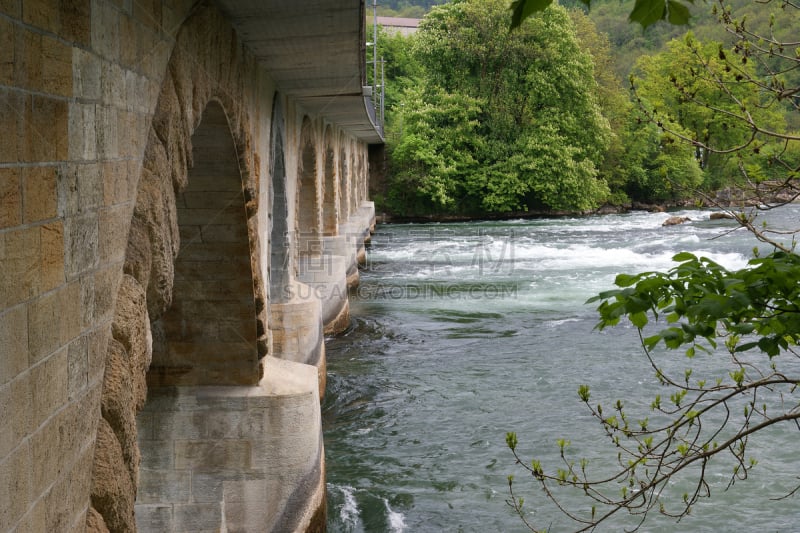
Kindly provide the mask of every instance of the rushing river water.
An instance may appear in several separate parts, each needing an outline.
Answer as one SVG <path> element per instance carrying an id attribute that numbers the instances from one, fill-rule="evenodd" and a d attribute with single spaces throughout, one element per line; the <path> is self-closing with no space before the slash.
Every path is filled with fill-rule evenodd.
<path id="1" fill-rule="evenodd" d="M 351 296 L 352 326 L 345 335 L 328 340 L 328 388 L 323 408 L 329 505 L 329 532 L 524 532 L 520 519 L 506 506 L 508 474 L 516 474 L 516 487 L 540 528 L 552 523 L 552 532 L 568 531 L 559 514 L 544 502 L 537 487 L 524 476 L 505 445 L 505 432 L 517 432 L 523 457 L 537 457 L 546 466 L 558 467 L 557 438 L 570 439 L 575 450 L 613 466 L 617 454 L 577 397 L 578 384 L 590 384 L 593 396 L 609 404 L 621 397 L 639 405 L 642 419 L 659 387 L 630 325 L 596 332 L 597 313 L 585 299 L 611 287 L 616 273 L 671 268 L 671 256 L 683 250 L 705 255 L 730 268 L 744 267 L 756 241 L 742 230 L 725 235 L 732 221 L 709 221 L 709 211 L 683 211 L 693 222 L 662 228 L 666 214 L 637 213 L 605 216 L 474 223 L 377 226 L 360 286 Z M 750 443 L 751 451 L 760 461 L 749 479 L 725 490 L 732 464 L 725 458 L 724 470 L 711 475 L 713 498 L 704 502 L 679 523 L 653 514 L 641 531 L 773 532 L 800 531 L 800 507 L 796 498 L 773 502 L 797 484 L 798 432 L 785 427 Z M 800 227 L 800 208 L 792 205 L 776 214 L 777 225 Z M 671 359 L 682 374 L 686 359 L 676 352 Z M 625 520 L 599 528 L 603 531 L 621 531 Z M 719 358 L 706 357 L 710 364 L 723 366 Z"/>

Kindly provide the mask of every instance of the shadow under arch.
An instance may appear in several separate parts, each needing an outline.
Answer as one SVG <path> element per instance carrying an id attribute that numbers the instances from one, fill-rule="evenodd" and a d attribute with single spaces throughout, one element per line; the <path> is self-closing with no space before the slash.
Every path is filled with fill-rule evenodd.
<path id="1" fill-rule="evenodd" d="M 301 130 L 297 186 L 297 210 L 296 215 L 297 253 L 300 258 L 312 256 L 319 256 L 321 252 L 320 231 L 320 210 L 319 191 L 317 177 L 317 156 L 314 135 L 313 125 L 309 117 L 304 117 Z"/>
<path id="2" fill-rule="evenodd" d="M 271 197 L 272 207 L 271 212 L 269 282 L 269 304 L 286 302 L 289 298 L 287 291 L 292 279 L 291 251 L 291 229 L 289 225 L 289 215 L 287 189 L 287 176 L 285 162 L 285 121 L 279 94 L 273 97 L 273 105 L 271 134 L 270 159 L 272 182 Z"/>
<path id="3" fill-rule="evenodd" d="M 323 193 L 323 200 L 322 211 L 323 221 L 322 234 L 325 236 L 333 236 L 338 234 L 339 213 L 338 204 L 337 170 L 336 166 L 333 133 L 332 129 L 329 125 L 325 130 L 324 140 Z"/>
<path id="4" fill-rule="evenodd" d="M 152 386 L 179 385 L 248 385 L 257 383 L 261 376 L 259 367 L 257 314 L 244 193 L 237 152 L 225 112 L 219 103 L 212 99 L 204 109 L 199 125 L 191 137 L 193 166 L 188 169 L 187 187 L 176 195 L 177 220 L 181 244 L 175 263 L 172 304 L 159 319 L 153 322 L 153 358 L 148 376 L 148 384 Z"/>

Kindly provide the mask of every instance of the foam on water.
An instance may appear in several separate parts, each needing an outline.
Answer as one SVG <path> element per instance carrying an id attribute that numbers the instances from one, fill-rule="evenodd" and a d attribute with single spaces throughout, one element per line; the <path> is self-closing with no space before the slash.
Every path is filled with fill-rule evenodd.
<path id="1" fill-rule="evenodd" d="M 341 522 L 352 530 L 354 530 L 358 527 L 360 520 L 360 514 L 357 502 L 355 496 L 355 490 L 352 486 L 342 485 L 333 485 L 329 484 L 329 490 L 334 489 L 338 490 L 342 495 L 344 500 L 340 508 L 340 516 Z"/>
<path id="2" fill-rule="evenodd" d="M 507 475 L 515 472 L 504 439 L 505 432 L 512 430 L 550 466 L 560 462 L 554 438 L 569 437 L 576 453 L 608 458 L 612 464 L 617 452 L 604 447 L 605 435 L 574 398 L 578 383 L 589 383 L 599 402 L 628 397 L 630 408 L 646 417 L 658 384 L 645 357 L 635 328 L 627 324 L 603 332 L 593 330 L 598 318 L 594 305 L 585 305 L 586 299 L 612 287 L 616 274 L 671 269 L 675 253 L 683 251 L 707 257 L 731 270 L 745 267 L 755 242 L 746 232 L 728 232 L 731 223 L 706 221 L 710 212 L 689 210 L 672 214 L 691 217 L 692 222 L 671 228 L 660 226 L 669 214 L 640 213 L 590 217 L 459 224 L 379 226 L 368 252 L 368 263 L 350 303 L 355 325 L 348 337 L 329 339 L 326 346 L 329 375 L 323 418 L 330 503 L 329 532 L 520 531 L 520 520 L 506 509 Z M 777 430 L 751 442 L 759 463 L 748 481 L 726 489 L 728 477 L 712 478 L 714 497 L 679 524 L 655 514 L 642 530 L 656 533 L 733 531 L 737 530 L 796 531 L 797 503 L 769 500 L 793 489 L 795 480 L 790 473 L 781 478 L 780 470 L 796 458 L 795 431 Z M 693 361 L 712 376 L 728 372 L 723 358 L 699 358 Z M 537 505 L 535 518 L 559 531 L 560 513 Z M 664 358 L 665 371 L 683 376 L 686 359 Z M 799 205 L 778 222 L 797 226 Z M 631 525 L 622 518 L 605 530 L 620 531 Z M 683 486 L 670 487 L 664 497 L 683 493 Z M 535 497 L 535 486 L 526 485 L 526 499 Z M 726 463 L 709 475 L 730 472 Z"/>
<path id="3" fill-rule="evenodd" d="M 406 527 L 404 516 L 402 513 L 397 512 L 392 509 L 387 499 L 383 498 L 384 505 L 386 510 L 389 529 L 392 533 L 402 533 Z"/>

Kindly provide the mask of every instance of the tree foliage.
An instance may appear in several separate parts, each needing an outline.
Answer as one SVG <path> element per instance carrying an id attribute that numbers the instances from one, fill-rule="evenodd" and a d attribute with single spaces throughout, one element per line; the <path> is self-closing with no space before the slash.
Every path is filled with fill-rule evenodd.
<path id="1" fill-rule="evenodd" d="M 679 264 L 667 273 L 655 272 L 617 276 L 616 287 L 589 300 L 599 303 L 600 329 L 617 325 L 625 317 L 639 330 L 643 349 L 665 392 L 654 395 L 649 416 L 632 415 L 621 399 L 610 408 L 591 404 L 590 385 L 581 385 L 577 394 L 603 428 L 617 454 L 619 469 L 614 474 L 592 477 L 589 460 L 575 457 L 561 447 L 562 466 L 550 473 L 536 460 L 525 464 L 516 454 L 517 436 L 509 433 L 506 440 L 518 461 L 558 506 L 562 505 L 555 487 L 570 487 L 587 497 L 588 505 L 584 512 L 563 510 L 582 532 L 625 510 L 644 521 L 651 511 L 677 518 L 687 515 L 701 498 L 711 496 L 711 487 L 706 477 L 717 455 L 731 457 L 730 480 L 745 479 L 758 460 L 747 455 L 750 436 L 773 425 L 790 423 L 799 429 L 800 405 L 795 391 L 800 380 L 795 349 L 800 338 L 800 255 L 779 251 L 750 261 L 749 267 L 731 272 L 709 259 L 682 252 L 673 258 Z M 719 348 L 729 356 L 730 368 L 716 375 L 695 375 L 690 362 L 701 352 L 719 356 Z M 660 358 L 668 357 L 660 347 L 683 351 L 689 359 L 686 370 L 678 376 L 665 371 Z M 677 502 L 661 497 L 667 486 L 681 476 L 688 476 L 692 488 Z M 524 517 L 520 500 L 514 495 L 513 479 L 508 479 L 512 496 L 509 502 Z M 652 332 L 651 322 L 665 321 L 667 326 Z M 762 360 L 749 354 L 752 350 L 766 355 Z"/>
<path id="2" fill-rule="evenodd" d="M 691 16 L 687 4 L 677 0 L 636 0 L 634 5 L 628 17 L 630 21 L 639 23 L 646 28 L 662 20 L 674 25 L 683 25 L 688 24 Z M 553 0 L 513 0 L 511 7 L 513 13 L 512 20 L 512 29 L 520 26 L 526 18 L 546 9 L 553 4 Z M 587 8 L 592 4 L 591 0 L 580 0 Z"/>
<path id="3" fill-rule="evenodd" d="M 641 76 L 636 80 L 636 92 L 639 102 L 663 129 L 681 132 L 681 136 L 695 141 L 697 160 L 710 178 L 712 186 L 723 183 L 726 177 L 737 175 L 739 164 L 755 168 L 762 160 L 759 150 L 773 141 L 770 136 L 752 129 L 751 124 L 758 124 L 761 130 L 776 132 L 785 131 L 786 126 L 780 107 L 757 84 L 747 82 L 757 78 L 754 62 L 739 63 L 734 70 L 727 60 L 728 52 L 721 42 L 699 42 L 691 32 L 682 39 L 670 41 L 663 52 L 640 58 L 636 66 Z M 740 120 L 743 112 L 750 116 L 748 120 Z"/>
<path id="4" fill-rule="evenodd" d="M 607 185 L 598 177 L 597 162 L 601 161 L 611 131 L 597 103 L 592 58 L 579 44 L 572 21 L 564 9 L 555 8 L 530 19 L 514 34 L 506 32 L 511 17 L 503 0 L 464 0 L 433 9 L 423 21 L 414 42 L 414 52 L 424 71 L 417 86 L 409 89 L 401 103 L 399 121 L 403 130 L 398 142 L 391 147 L 395 180 L 390 194 L 399 212 L 439 211 L 468 213 L 501 212 L 538 208 L 584 210 L 597 206 L 607 196 Z M 414 187 L 415 204 L 399 204 L 399 199 L 409 200 L 409 187 Z"/>

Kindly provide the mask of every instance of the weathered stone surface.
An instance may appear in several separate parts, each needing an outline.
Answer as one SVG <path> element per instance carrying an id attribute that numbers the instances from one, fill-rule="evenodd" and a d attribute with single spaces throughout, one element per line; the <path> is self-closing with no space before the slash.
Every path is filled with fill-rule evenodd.
<path id="1" fill-rule="evenodd" d="M 113 337 L 123 345 L 127 353 L 127 362 L 130 372 L 133 391 L 134 408 L 138 411 L 143 407 L 146 396 L 145 376 L 152 359 L 152 339 L 147 308 L 146 296 L 144 290 L 132 276 L 124 275 L 120 284 L 112 330 Z"/>
<path id="2" fill-rule="evenodd" d="M 152 256 L 146 222 L 141 216 L 134 216 L 131 221 L 123 270 L 125 274 L 129 275 L 135 278 L 142 287 L 148 287 L 152 265 Z"/>
<path id="3" fill-rule="evenodd" d="M 102 415 L 113 431 L 121 452 L 123 462 L 115 465 L 115 469 L 127 471 L 133 486 L 137 483 L 140 454 L 137 442 L 137 436 L 134 406 L 134 387 L 128 360 L 128 356 L 123 346 L 115 340 L 109 342 L 109 349 L 106 366 L 101 404 Z"/>
<path id="4" fill-rule="evenodd" d="M 158 138 L 166 151 L 169 162 L 169 171 L 173 187 L 179 191 L 185 189 L 187 182 L 187 169 L 191 164 L 191 144 L 190 140 L 191 132 L 188 127 L 183 111 L 185 102 L 180 101 L 174 78 L 169 72 L 163 84 L 159 100 L 159 104 L 153 119 L 153 127 Z M 167 178 L 168 174 L 158 174 L 163 178 Z M 160 168 L 156 169 L 160 172 L 164 171 Z"/>
<path id="5" fill-rule="evenodd" d="M 97 510 L 90 506 L 87 514 L 86 533 L 110 533 L 102 516 Z"/>
<path id="6" fill-rule="evenodd" d="M 177 255 L 179 244 L 179 235 L 174 193 L 170 184 L 164 182 L 163 177 L 154 174 L 145 168 L 140 179 L 138 198 L 133 215 L 144 224 L 150 245 L 151 266 L 147 288 L 147 301 L 148 311 L 152 319 L 159 318 L 172 302 L 172 288 L 174 277 L 174 260 Z"/>
<path id="7" fill-rule="evenodd" d="M 135 487 L 127 470 L 118 468 L 124 462 L 122 449 L 111 427 L 105 419 L 101 419 L 98 429 L 94 464 L 93 469 L 93 484 L 91 498 L 92 505 L 102 516 L 109 530 L 116 532 L 135 532 L 134 510 Z"/>

